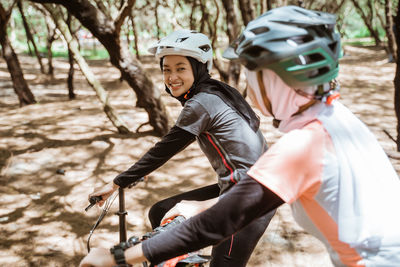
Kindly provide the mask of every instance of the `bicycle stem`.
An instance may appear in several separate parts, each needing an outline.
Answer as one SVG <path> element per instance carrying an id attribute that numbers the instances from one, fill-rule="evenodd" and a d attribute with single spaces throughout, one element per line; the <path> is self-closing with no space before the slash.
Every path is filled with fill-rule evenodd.
<path id="1" fill-rule="evenodd" d="M 127 211 L 125 210 L 125 206 L 124 189 L 120 187 L 119 190 L 119 211 L 116 213 L 115 214 L 119 216 L 119 226 L 120 242 L 124 242 L 127 240 L 126 221 Z"/>

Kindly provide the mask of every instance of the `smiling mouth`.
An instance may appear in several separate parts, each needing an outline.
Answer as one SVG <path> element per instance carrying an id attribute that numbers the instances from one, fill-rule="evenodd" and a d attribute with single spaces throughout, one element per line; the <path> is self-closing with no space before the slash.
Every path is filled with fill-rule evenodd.
<path id="1" fill-rule="evenodd" d="M 177 83 L 171 84 L 170 82 L 169 87 L 173 90 L 175 90 L 180 88 L 183 84 L 181 83 Z"/>

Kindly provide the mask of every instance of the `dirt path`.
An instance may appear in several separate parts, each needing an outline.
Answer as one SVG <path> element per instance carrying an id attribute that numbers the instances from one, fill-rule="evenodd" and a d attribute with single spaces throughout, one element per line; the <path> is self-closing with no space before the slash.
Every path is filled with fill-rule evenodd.
<path id="1" fill-rule="evenodd" d="M 19 108 L 4 61 L 0 60 L 0 227 L 2 234 L 0 242 L 0 266 L 76 266 L 86 253 L 86 241 L 90 228 L 97 218 L 99 210 L 95 208 L 86 213 L 83 210 L 87 203 L 87 196 L 94 186 L 110 181 L 114 176 L 131 165 L 158 140 L 145 126 L 141 132 L 123 136 L 117 133 L 102 111 L 94 93 L 78 73 L 75 84 L 77 99 L 70 102 L 67 98 L 66 81 L 68 65 L 65 61 L 57 60 L 55 80 L 51 80 L 39 74 L 35 61 L 27 57 L 20 57 L 25 70 L 25 76 L 39 103 L 35 105 Z M 346 54 L 341 63 L 342 101 L 372 128 L 387 153 L 396 157 L 395 145 L 383 131 L 384 129 L 394 137 L 396 122 L 393 109 L 393 81 L 395 65 L 387 63 L 384 51 L 371 48 L 346 47 Z M 128 235 L 139 235 L 150 229 L 146 218 L 148 207 L 153 203 L 170 195 L 215 182 L 213 171 L 197 145 L 193 144 L 151 175 L 149 180 L 126 192 L 126 200 L 128 212 Z M 296 266 L 332 266 L 325 250 L 320 242 L 303 231 L 293 220 L 288 206 L 282 206 L 264 235 L 251 259 L 249 266 L 255 267 Z M 124 83 L 119 82 L 119 74 L 108 62 L 91 62 L 92 68 L 109 92 L 111 103 L 133 131 L 147 120 L 147 115 L 142 109 L 134 108 L 135 98 L 133 91 Z M 92 237 L 92 245 L 110 246 L 118 242 L 118 217 L 109 215 Z M 270 118 L 262 118 L 262 129 L 269 143 L 273 144 L 280 135 L 270 124 Z M 172 117 L 176 118 L 180 108 L 179 103 L 164 94 L 163 98 Z M 153 81 L 163 90 L 160 73 L 155 62 L 148 62 L 143 65 L 154 73 Z M 399 173 L 400 160 L 391 159 Z M 114 202 L 111 213 L 118 208 Z"/>

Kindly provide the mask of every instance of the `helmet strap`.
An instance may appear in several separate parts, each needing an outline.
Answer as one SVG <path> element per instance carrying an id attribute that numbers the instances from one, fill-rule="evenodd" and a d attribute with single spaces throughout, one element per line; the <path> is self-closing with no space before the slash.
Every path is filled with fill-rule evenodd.
<path id="1" fill-rule="evenodd" d="M 317 100 L 315 99 L 311 99 L 309 102 L 299 107 L 298 111 L 291 116 L 293 116 L 297 115 L 301 113 L 306 110 L 317 102 Z"/>
<path id="2" fill-rule="evenodd" d="M 319 85 L 317 91 L 315 95 L 315 99 L 319 100 L 327 104 L 327 105 L 331 105 L 334 101 L 335 100 L 339 98 L 340 96 L 339 89 L 340 91 L 340 85 L 339 83 L 335 78 L 328 83 L 329 84 Z M 329 86 L 327 91 L 323 89 L 325 85 Z"/>
<path id="3" fill-rule="evenodd" d="M 264 104 L 264 105 L 269 113 L 273 116 L 273 120 L 272 125 L 276 128 L 278 128 L 281 121 L 281 120 L 276 119 L 272 111 L 272 105 L 266 93 L 265 87 L 263 81 L 263 77 L 262 70 L 261 70 L 257 72 L 257 78 L 260 90 Z"/>
<path id="4" fill-rule="evenodd" d="M 265 87 L 263 81 L 263 77 L 262 70 L 261 70 L 257 72 L 257 79 L 260 90 L 262 97 L 264 105 L 269 113 L 275 118 L 275 117 L 272 111 L 272 106 L 270 101 L 266 93 Z"/>

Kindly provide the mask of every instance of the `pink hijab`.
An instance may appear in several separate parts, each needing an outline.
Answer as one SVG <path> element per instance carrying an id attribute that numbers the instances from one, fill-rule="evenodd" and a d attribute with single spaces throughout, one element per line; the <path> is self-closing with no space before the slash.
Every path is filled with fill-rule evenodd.
<path id="1" fill-rule="evenodd" d="M 310 101 L 310 98 L 300 95 L 287 85 L 284 82 L 276 73 L 268 69 L 263 69 L 263 80 L 266 93 L 271 103 L 273 114 L 270 114 L 264 104 L 260 90 L 257 77 L 257 73 L 245 69 L 245 71 L 248 83 L 253 90 L 252 91 L 254 96 L 252 100 L 264 115 L 269 116 L 274 116 L 274 118 L 281 121 L 278 129 L 282 132 L 289 132 L 290 130 L 302 128 L 306 124 L 317 114 L 322 107 L 320 103 L 313 106 L 299 115 L 292 117 L 299 109 L 302 106 L 306 104 Z"/>

